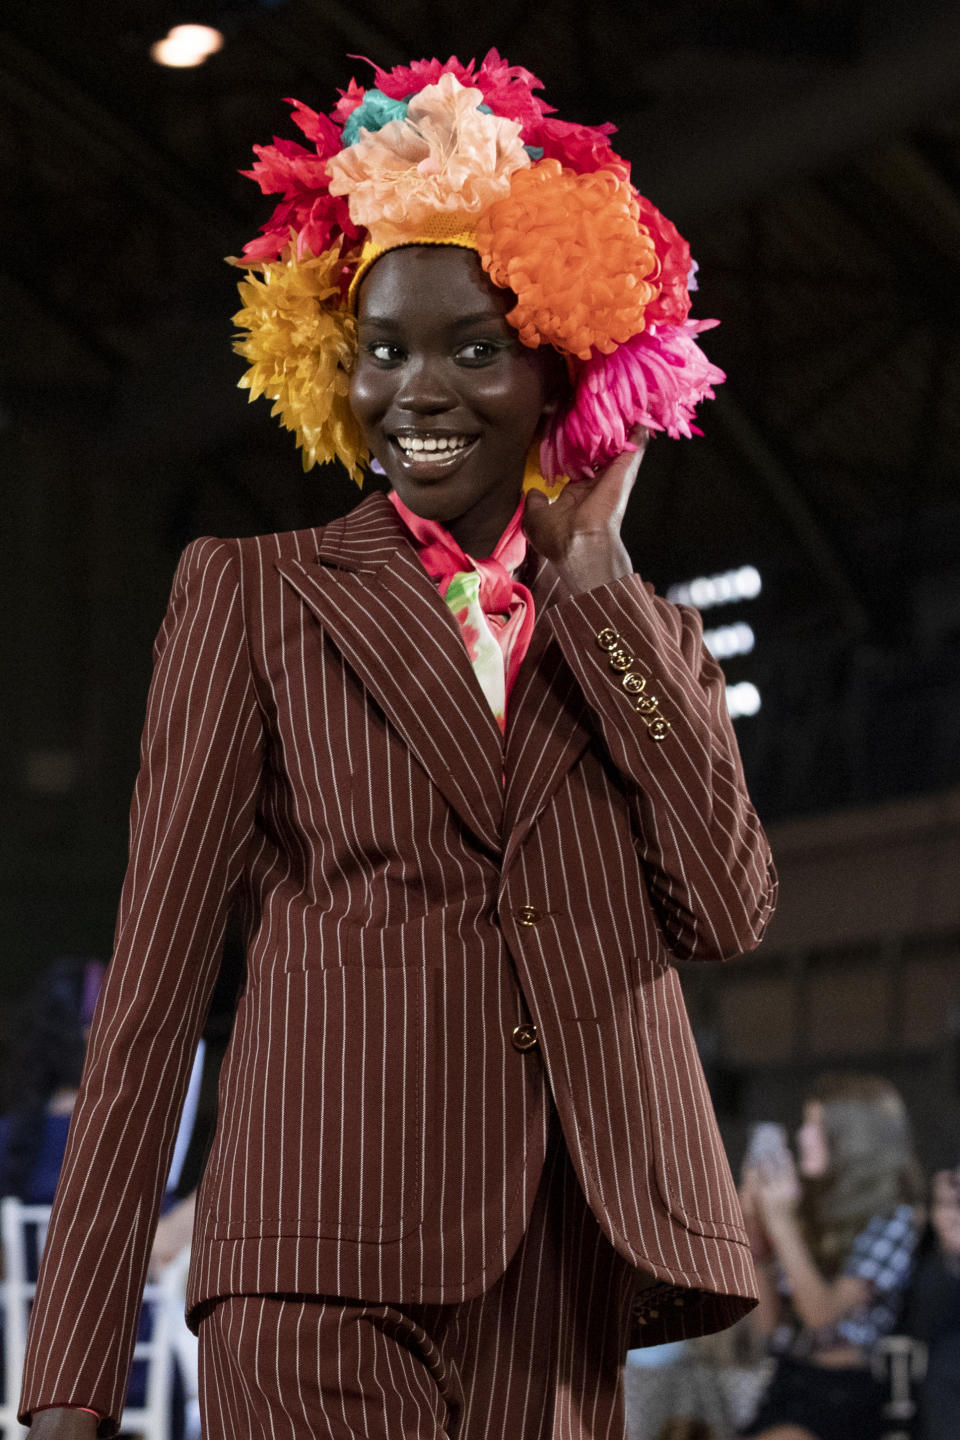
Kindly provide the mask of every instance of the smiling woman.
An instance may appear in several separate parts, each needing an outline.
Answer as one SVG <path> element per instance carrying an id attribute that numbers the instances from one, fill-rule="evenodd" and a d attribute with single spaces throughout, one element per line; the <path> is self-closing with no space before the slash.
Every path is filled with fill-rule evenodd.
<path id="1" fill-rule="evenodd" d="M 513 296 L 489 283 L 474 252 L 462 248 L 414 246 L 392 250 L 379 259 L 360 284 L 358 302 L 359 342 L 349 390 L 350 403 L 368 446 L 402 500 L 415 513 L 443 524 L 467 553 L 480 558 L 491 554 L 520 500 L 527 454 L 567 385 L 564 363 L 552 348 L 526 348 L 506 320 Z"/>
<path id="2" fill-rule="evenodd" d="M 567 124 L 548 113 L 534 75 L 491 52 L 480 65 L 422 60 L 346 89 L 329 117 L 294 104 L 313 151 L 284 140 L 259 150 L 254 176 L 282 202 L 245 254 L 238 342 L 252 398 L 265 393 L 311 464 L 337 458 L 360 481 L 372 455 L 390 484 L 326 527 L 241 539 L 196 539 L 183 553 L 157 646 L 120 918 L 36 1295 L 22 1402 L 35 1440 L 76 1440 L 116 1430 L 158 1195 L 231 904 L 245 917 L 246 977 L 221 1078 L 219 1123 L 197 1202 L 188 1314 L 199 1333 L 204 1434 L 210 1439 L 573 1440 L 624 1435 L 622 1364 L 626 1349 L 729 1326 L 754 1304 L 754 1279 L 740 1213 L 671 959 L 721 960 L 758 944 L 776 898 L 768 846 L 743 782 L 720 669 L 705 647 L 698 613 L 660 600 L 633 570 L 619 531 L 650 429 L 689 435 L 695 406 L 720 376 L 700 352 L 689 310 L 690 251 L 671 224 L 634 190 L 605 128 Z"/>

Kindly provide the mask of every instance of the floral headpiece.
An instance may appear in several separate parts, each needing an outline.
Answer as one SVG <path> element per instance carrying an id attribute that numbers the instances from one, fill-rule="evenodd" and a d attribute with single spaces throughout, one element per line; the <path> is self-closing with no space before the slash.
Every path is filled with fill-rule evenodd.
<path id="1" fill-rule="evenodd" d="M 294 121 L 314 148 L 277 137 L 270 146 L 254 146 L 257 161 L 247 174 L 267 193 L 282 196 L 272 215 L 235 263 L 249 270 L 239 287 L 244 307 L 233 319 L 243 332 L 234 347 L 251 365 L 239 384 L 274 401 L 273 412 L 296 435 L 305 467 L 338 458 L 359 484 L 368 455 L 348 402 L 349 374 L 356 348 L 354 297 L 366 270 L 387 250 L 411 244 L 447 244 L 474 249 L 491 281 L 517 296 L 507 318 L 527 347 L 549 344 L 568 358 L 573 396 L 551 419 L 524 481 L 554 493 L 568 478 L 583 478 L 631 446 L 628 434 L 637 423 L 675 437 L 696 433 L 695 408 L 725 376 L 699 349 L 697 335 L 718 322 L 690 320 L 690 292 L 695 286 L 689 247 L 671 223 L 630 184 L 630 165 L 611 149 L 612 124 L 592 127 L 559 120 L 534 91 L 544 88 L 534 75 L 491 50 L 480 65 L 426 59 L 386 72 L 374 66 L 375 86 L 364 89 L 352 79 L 328 117 L 290 99 Z"/>

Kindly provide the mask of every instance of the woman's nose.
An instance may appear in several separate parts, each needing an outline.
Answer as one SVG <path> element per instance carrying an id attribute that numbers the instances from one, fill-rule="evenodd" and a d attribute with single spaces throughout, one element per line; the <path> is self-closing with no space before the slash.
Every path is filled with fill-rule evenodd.
<path id="1" fill-rule="evenodd" d="M 428 358 L 412 359 L 404 366 L 400 384 L 394 398 L 397 407 L 417 413 L 438 413 L 453 407 L 456 401 L 448 382 L 443 377 L 441 364 Z"/>

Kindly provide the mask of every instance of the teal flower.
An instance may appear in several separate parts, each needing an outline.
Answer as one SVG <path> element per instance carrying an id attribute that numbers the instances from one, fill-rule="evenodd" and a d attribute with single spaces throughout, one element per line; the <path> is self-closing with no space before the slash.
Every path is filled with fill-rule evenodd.
<path id="1" fill-rule="evenodd" d="M 377 89 L 367 89 L 362 103 L 352 111 L 343 127 L 342 144 L 347 147 L 355 143 L 360 137 L 360 128 L 372 133 L 379 130 L 391 121 L 405 119 L 408 108 L 408 100 L 399 100 L 390 98 Z"/>

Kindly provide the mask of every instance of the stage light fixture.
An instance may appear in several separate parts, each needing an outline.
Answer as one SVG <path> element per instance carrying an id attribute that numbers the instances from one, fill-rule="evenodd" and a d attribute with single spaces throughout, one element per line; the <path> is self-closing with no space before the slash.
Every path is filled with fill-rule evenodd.
<path id="1" fill-rule="evenodd" d="M 690 581 L 673 585 L 667 590 L 667 597 L 676 603 L 691 604 L 703 611 L 718 605 L 753 599 L 761 593 L 762 583 L 759 571 L 753 565 L 745 565 L 736 569 L 709 576 L 698 577 Z"/>
<path id="2" fill-rule="evenodd" d="M 155 63 L 174 68 L 188 68 L 197 66 L 222 48 L 224 41 L 223 33 L 210 26 L 198 24 L 183 24 L 172 27 L 164 39 L 156 42 L 151 48 L 150 54 Z"/>
<path id="3" fill-rule="evenodd" d="M 753 683 L 745 681 L 726 686 L 726 696 L 728 709 L 731 719 L 736 719 L 756 715 L 761 707 L 761 698 L 759 690 Z"/>
<path id="4" fill-rule="evenodd" d="M 713 657 L 721 661 L 739 655 L 748 654 L 754 649 L 755 641 L 754 631 L 750 625 L 743 621 L 704 631 L 704 642 Z"/>

